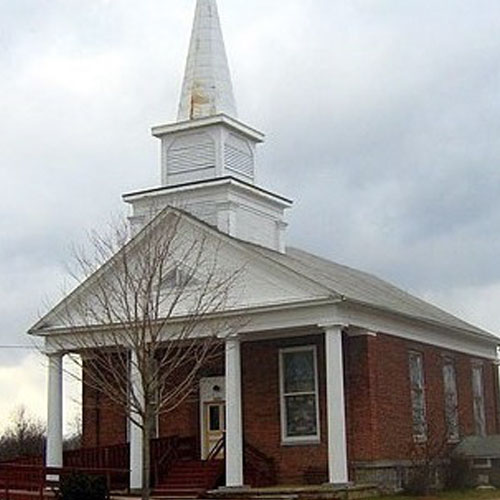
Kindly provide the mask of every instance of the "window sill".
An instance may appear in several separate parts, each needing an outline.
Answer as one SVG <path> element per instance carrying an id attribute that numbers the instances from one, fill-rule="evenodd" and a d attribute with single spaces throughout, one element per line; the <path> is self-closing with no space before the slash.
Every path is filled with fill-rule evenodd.
<path id="1" fill-rule="evenodd" d="M 310 438 L 312 439 L 302 440 L 282 440 L 281 442 L 281 446 L 284 447 L 305 446 L 317 446 L 321 444 L 321 439 L 319 438 Z"/>
<path id="2" fill-rule="evenodd" d="M 426 437 L 428 436 L 415 436 L 414 434 L 413 439 L 414 443 L 417 444 L 423 444 L 427 443 L 428 438 Z"/>

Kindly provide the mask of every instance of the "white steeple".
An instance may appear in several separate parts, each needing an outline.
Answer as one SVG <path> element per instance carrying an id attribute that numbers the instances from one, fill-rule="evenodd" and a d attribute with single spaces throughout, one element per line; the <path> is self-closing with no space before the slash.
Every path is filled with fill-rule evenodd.
<path id="1" fill-rule="evenodd" d="M 221 114 L 225 114 L 233 118 L 237 117 L 236 108 L 228 62 L 217 8 L 216 0 L 197 0 L 195 15 L 180 102 L 178 117 L 178 121 L 183 121 L 207 117 Z"/>
<path id="2" fill-rule="evenodd" d="M 133 206 L 131 221 L 133 231 L 138 231 L 150 220 L 153 215 L 166 206 L 178 206 L 230 236 L 255 243 L 281 252 L 285 252 L 285 235 L 286 231 L 285 212 L 292 204 L 290 200 L 255 185 L 256 155 L 256 146 L 264 141 L 264 135 L 236 119 L 236 110 L 230 74 L 215 0 L 197 0 L 196 9 L 177 122 L 154 127 L 152 132 L 161 142 L 161 187 L 132 193 L 124 196 L 125 201 Z"/>

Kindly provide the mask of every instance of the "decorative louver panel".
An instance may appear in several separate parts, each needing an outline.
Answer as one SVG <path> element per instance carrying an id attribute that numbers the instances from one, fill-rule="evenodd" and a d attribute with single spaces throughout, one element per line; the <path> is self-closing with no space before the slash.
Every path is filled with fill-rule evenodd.
<path id="1" fill-rule="evenodd" d="M 226 141 L 224 149 L 225 159 L 225 168 L 239 174 L 241 174 L 249 179 L 253 179 L 254 175 L 254 158 L 252 150 L 246 141 L 236 136 L 231 134 Z"/>
<path id="2" fill-rule="evenodd" d="M 214 142 L 210 136 L 206 134 L 193 134 L 188 136 L 182 137 L 175 140 L 167 152 L 167 168 L 169 173 L 172 174 L 204 169 L 215 169 L 215 146 Z"/>

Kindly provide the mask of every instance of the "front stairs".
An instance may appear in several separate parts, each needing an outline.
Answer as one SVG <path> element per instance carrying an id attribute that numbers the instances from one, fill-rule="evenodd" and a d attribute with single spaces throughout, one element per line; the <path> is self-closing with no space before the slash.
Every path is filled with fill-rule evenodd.
<path id="1" fill-rule="evenodd" d="M 193 460 L 179 461 L 173 464 L 165 478 L 160 478 L 152 494 L 153 498 L 190 498 L 188 499 L 200 498 L 209 490 L 216 488 L 219 484 L 224 474 L 224 460 Z"/>

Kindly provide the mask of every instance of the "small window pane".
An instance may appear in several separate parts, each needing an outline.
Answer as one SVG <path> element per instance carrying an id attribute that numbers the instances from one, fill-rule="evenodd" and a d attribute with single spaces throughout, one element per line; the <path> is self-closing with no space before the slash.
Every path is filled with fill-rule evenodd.
<path id="1" fill-rule="evenodd" d="M 287 421 L 287 434 L 289 437 L 304 436 L 317 436 L 316 398 L 314 394 L 309 396 L 288 396 L 285 398 Z"/>
<path id="2" fill-rule="evenodd" d="M 285 377 L 284 390 L 285 394 L 307 392 L 315 392 L 315 386 L 314 361 L 314 355 L 312 350 L 307 351 L 284 353 L 284 365 Z"/>
<path id="3" fill-rule="evenodd" d="M 212 431 L 217 431 L 221 430 L 220 413 L 220 406 L 210 406 L 209 409 L 209 430 Z"/>

